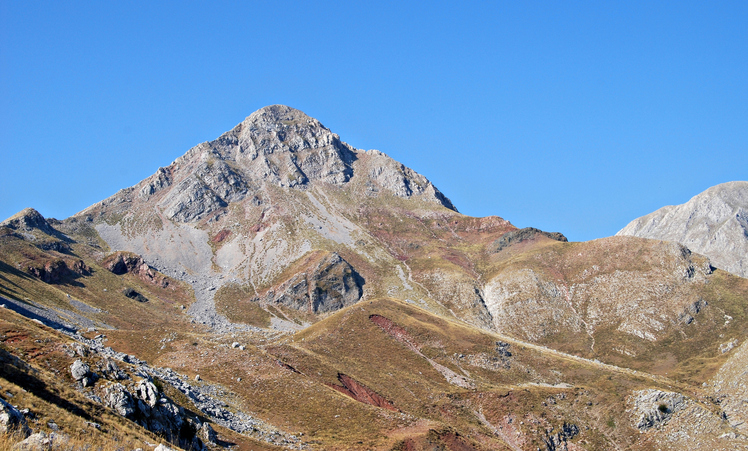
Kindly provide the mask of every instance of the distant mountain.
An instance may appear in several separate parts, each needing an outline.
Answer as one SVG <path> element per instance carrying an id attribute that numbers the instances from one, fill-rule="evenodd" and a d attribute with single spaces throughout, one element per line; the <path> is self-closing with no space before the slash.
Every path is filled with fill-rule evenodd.
<path id="1" fill-rule="evenodd" d="M 743 277 L 748 277 L 748 181 L 734 181 L 714 186 L 695 196 L 685 204 L 674 206 L 666 206 L 652 213 L 634 220 L 616 234 L 679 242 L 693 251 L 708 256 L 715 266 Z"/>

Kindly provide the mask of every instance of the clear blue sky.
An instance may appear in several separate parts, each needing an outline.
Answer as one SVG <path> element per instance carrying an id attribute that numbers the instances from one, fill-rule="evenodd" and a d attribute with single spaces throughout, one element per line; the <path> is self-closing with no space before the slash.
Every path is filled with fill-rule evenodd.
<path id="1" fill-rule="evenodd" d="M 5 218 L 26 207 L 36 207 L 44 216 L 62 219 L 145 178 L 198 143 L 216 138 L 259 107 L 279 103 L 297 108 L 318 119 L 354 147 L 381 150 L 431 179 L 465 215 L 499 215 L 519 226 L 562 232 L 575 241 L 612 235 L 631 220 L 665 205 L 682 203 L 712 185 L 748 177 L 748 2 L 625 1 L 389 2 L 188 2 L 0 1 L 0 217 Z"/>

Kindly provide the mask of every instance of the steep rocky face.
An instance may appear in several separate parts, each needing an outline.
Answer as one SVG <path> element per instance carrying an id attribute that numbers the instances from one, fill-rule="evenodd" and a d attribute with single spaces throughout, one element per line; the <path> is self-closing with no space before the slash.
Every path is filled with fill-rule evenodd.
<path id="1" fill-rule="evenodd" d="M 616 234 L 679 242 L 695 252 L 707 255 L 718 268 L 726 270 L 743 277 L 748 277 L 748 181 L 735 181 L 714 186 L 695 196 L 685 204 L 674 206 L 667 206 L 633 221 Z"/>
<path id="2" fill-rule="evenodd" d="M 134 187 L 123 191 L 101 204 L 123 212 L 124 204 L 154 202 L 167 218 L 180 222 L 198 221 L 234 202 L 250 198 L 257 202 L 263 199 L 263 185 L 268 184 L 280 187 L 305 189 L 318 182 L 342 188 L 357 172 L 354 163 L 363 152 L 348 145 L 318 121 L 293 108 L 275 104 L 256 111 L 235 127 L 215 140 L 194 147 L 168 167 L 159 169 L 155 174 Z M 454 210 L 450 201 L 424 177 L 396 162 L 380 152 L 375 152 L 378 157 L 377 166 L 361 176 L 371 178 L 370 192 L 387 191 L 400 197 L 423 196 Z"/>
<path id="3" fill-rule="evenodd" d="M 164 275 L 157 272 L 146 263 L 141 256 L 133 253 L 120 251 L 106 257 L 102 264 L 107 269 L 113 273 L 119 275 L 130 273 L 135 274 L 143 280 L 149 283 L 160 286 L 164 288 L 168 286 L 168 280 Z"/>
<path id="4" fill-rule="evenodd" d="M 317 262 L 307 270 L 296 274 L 288 280 L 282 283 L 275 289 L 270 290 L 260 299 L 267 304 L 281 304 L 294 309 L 316 313 L 327 313 L 358 302 L 362 295 L 363 278 L 343 259 L 336 252 L 316 258 Z"/>

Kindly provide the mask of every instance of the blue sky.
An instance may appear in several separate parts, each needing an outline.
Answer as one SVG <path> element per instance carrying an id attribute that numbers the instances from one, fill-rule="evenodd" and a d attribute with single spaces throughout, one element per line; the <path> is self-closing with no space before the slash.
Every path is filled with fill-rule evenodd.
<path id="1" fill-rule="evenodd" d="M 377 148 L 428 177 L 463 213 L 474 216 L 498 215 L 521 227 L 531 226 L 564 233 L 572 240 L 587 240 L 612 235 L 631 220 L 665 205 L 682 203 L 712 185 L 748 177 L 748 2 L 437 2 L 76 2 L 0 1 L 0 217 L 5 218 L 26 207 L 36 207 L 44 216 L 62 219 L 145 178 L 198 143 L 216 138 L 255 110 L 269 104 L 288 104 L 316 118 L 356 148 Z"/>

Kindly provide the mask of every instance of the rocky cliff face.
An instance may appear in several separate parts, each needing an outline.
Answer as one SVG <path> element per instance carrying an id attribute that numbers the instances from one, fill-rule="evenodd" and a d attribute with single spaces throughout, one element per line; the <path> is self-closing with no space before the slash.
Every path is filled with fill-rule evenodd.
<path id="1" fill-rule="evenodd" d="M 289 279 L 283 282 L 275 289 L 271 289 L 260 298 L 265 304 L 281 304 L 294 309 L 316 313 L 325 313 L 337 310 L 357 302 L 362 296 L 363 278 L 343 259 L 336 252 L 316 257 L 307 270 L 299 272 Z"/>
<path id="2" fill-rule="evenodd" d="M 685 204 L 674 206 L 667 206 L 631 222 L 616 234 L 679 242 L 694 251 L 709 256 L 715 266 L 743 277 L 748 277 L 748 181 L 736 181 L 715 186 L 695 196 Z"/>
<path id="3" fill-rule="evenodd" d="M 122 211 L 125 205 L 146 203 L 154 204 L 170 219 L 180 222 L 192 222 L 201 220 L 235 202 L 250 198 L 255 203 L 262 202 L 265 184 L 288 188 L 306 189 L 317 183 L 341 187 L 365 169 L 356 167 L 354 163 L 364 151 L 351 147 L 319 122 L 300 111 L 286 106 L 273 105 L 254 112 L 241 123 L 215 140 L 194 147 L 168 167 L 159 169 L 155 174 L 134 187 L 122 191 L 101 204 Z M 452 209 L 452 203 L 424 177 L 396 162 L 380 152 L 375 152 L 378 158 L 375 166 L 361 176 L 369 179 L 370 194 L 382 190 L 402 197 L 421 196 Z"/>

